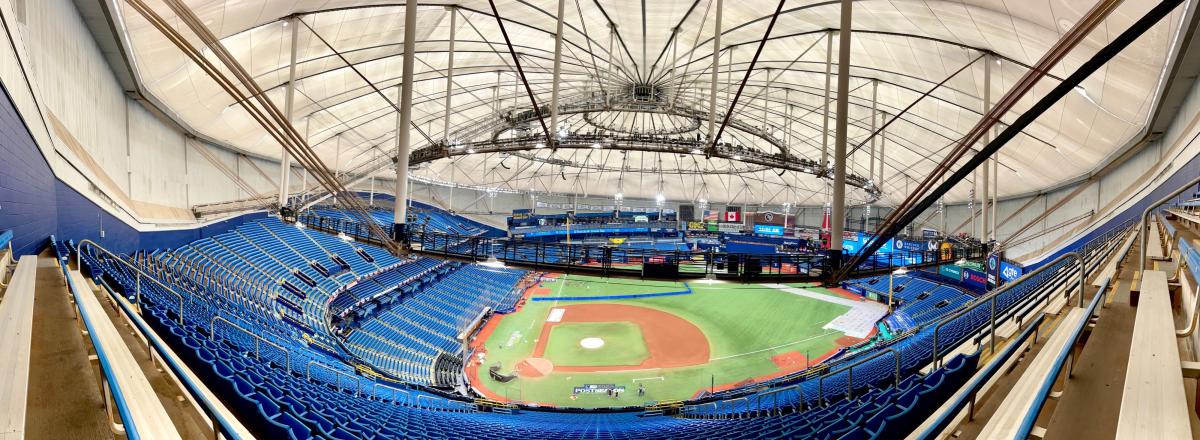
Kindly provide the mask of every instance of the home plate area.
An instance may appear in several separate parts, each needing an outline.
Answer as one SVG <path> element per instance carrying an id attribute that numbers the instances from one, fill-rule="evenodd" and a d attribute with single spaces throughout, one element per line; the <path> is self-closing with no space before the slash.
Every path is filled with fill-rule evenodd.
<path id="1" fill-rule="evenodd" d="M 763 284 L 763 286 L 783 291 L 792 294 L 850 307 L 850 310 L 834 319 L 822 328 L 843 332 L 848 336 L 858 338 L 866 338 L 874 331 L 876 323 L 888 313 L 887 305 L 865 299 L 856 300 L 847 298 L 823 294 L 780 284 Z"/>

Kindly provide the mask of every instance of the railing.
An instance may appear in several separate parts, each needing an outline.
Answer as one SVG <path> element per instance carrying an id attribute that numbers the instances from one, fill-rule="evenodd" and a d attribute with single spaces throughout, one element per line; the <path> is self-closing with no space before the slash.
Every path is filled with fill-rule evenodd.
<path id="1" fill-rule="evenodd" d="M 291 372 L 291 354 L 289 350 L 278 344 L 268 340 L 257 334 L 251 332 L 239 325 L 229 320 L 218 314 L 214 314 L 213 318 L 210 322 L 210 333 L 209 337 L 211 341 L 215 340 L 217 329 L 216 325 L 218 321 L 222 321 L 233 327 L 254 338 L 255 342 L 255 359 L 261 359 L 261 343 L 264 342 L 274 347 L 283 352 L 287 371 Z"/>
<path id="2" fill-rule="evenodd" d="M 1152 203 L 1143 210 L 1138 225 L 1138 232 L 1140 245 L 1138 263 L 1139 261 L 1139 269 L 1149 269 L 1148 264 L 1148 260 L 1146 248 L 1148 235 L 1146 232 L 1148 218 L 1151 211 L 1166 203 L 1189 189 L 1200 184 L 1200 176 L 1197 176 L 1187 183 L 1179 187 L 1166 196 L 1159 199 Z"/>
<path id="3" fill-rule="evenodd" d="M 969 313 L 986 304 L 990 306 L 990 329 L 989 333 L 990 352 L 995 353 L 996 326 L 997 322 L 996 307 L 996 301 L 999 295 L 1023 284 L 1023 282 L 1051 269 L 1058 270 L 1060 262 L 1070 259 L 1074 259 L 1078 261 L 1080 268 L 1080 275 L 1078 283 L 1078 294 L 1082 305 L 1084 290 L 1084 281 L 1086 277 L 1086 269 L 1084 261 L 1080 254 L 1076 252 L 1069 252 L 1058 257 L 1046 264 L 1031 272 L 1025 274 L 1016 280 L 1003 286 L 976 300 L 971 305 L 956 312 L 936 325 L 934 331 L 932 357 L 932 363 L 935 367 L 941 362 L 941 353 L 939 353 L 939 342 L 940 330 L 943 326 L 953 322 L 957 318 Z"/>
<path id="4" fill-rule="evenodd" d="M 221 435 L 238 437 L 236 433 L 231 431 L 230 425 L 214 410 L 207 397 L 201 395 L 199 389 L 182 375 L 182 367 L 172 358 L 166 355 L 165 345 L 158 337 L 150 338 L 152 334 L 137 314 L 126 313 L 152 341 L 154 349 L 158 352 L 160 358 L 167 360 L 176 376 L 182 379 L 189 392 L 200 400 L 204 409 L 222 428 Z M 422 395 L 416 401 L 412 400 L 410 394 L 406 391 L 372 381 L 372 397 L 378 399 L 380 386 L 391 390 L 392 402 L 412 405 L 422 398 L 434 402 L 445 402 L 444 407 L 430 403 L 426 409 L 454 411 L 469 411 L 469 403 L 440 396 Z M 281 345 L 249 331 L 240 325 L 218 314 L 214 314 L 213 318 L 210 322 L 210 340 L 214 340 L 217 322 L 222 321 L 255 338 L 255 357 L 259 358 L 262 354 L 260 345 L 263 341 L 283 352 L 287 371 L 292 372 L 291 351 Z M 180 295 L 174 289 L 115 254 L 88 240 L 84 240 L 77 246 L 80 252 L 85 244 L 99 250 L 112 257 L 111 260 L 136 271 L 173 294 Z M 306 367 L 306 379 L 311 377 L 310 368 L 314 364 L 360 381 L 363 379 L 338 370 L 316 360 L 310 360 Z M 406 396 L 404 403 L 394 398 L 398 394 Z M 340 376 L 338 376 L 336 386 L 340 387 Z M 116 296 L 116 291 L 110 288 L 110 293 Z M 357 383 L 359 391 L 361 395 L 361 383 Z M 79 259 L 77 265 L 83 264 L 83 260 Z M 457 404 L 462 408 L 451 408 Z M 66 276 L 66 267 L 63 271 Z"/>
<path id="5" fill-rule="evenodd" d="M 765 278 L 803 280 L 816 280 L 829 271 L 830 263 L 825 254 L 757 254 L 624 248 L 582 243 L 556 243 L 433 232 L 423 228 L 408 231 L 407 240 L 411 247 L 427 254 L 477 261 L 493 258 L 512 264 L 539 269 L 590 272 L 606 275 L 640 276 L 643 270 L 636 265 L 651 262 L 659 262 L 677 266 L 680 270 L 676 278 L 703 278 L 711 275 L 718 278 Z M 930 266 L 954 262 L 960 259 L 980 259 L 986 255 L 982 246 L 956 246 L 949 253 L 940 250 L 918 251 L 900 251 L 870 256 L 858 269 L 857 275 L 884 273 L 901 266 L 912 267 Z M 358 240 L 370 242 L 375 240 L 359 222 L 302 213 L 296 220 L 311 227 L 344 234 Z"/>
<path id="6" fill-rule="evenodd" d="M 150 346 L 167 365 L 173 374 L 199 406 L 208 418 L 213 429 L 214 440 L 220 436 L 236 439 L 242 438 L 230 420 L 216 408 L 213 398 L 206 393 L 185 374 L 185 368 L 170 352 L 163 341 L 150 329 L 141 317 L 140 303 L 137 312 L 129 310 L 123 301 L 116 301 L 124 313 L 148 341 Z M 87 245 L 113 257 L 117 261 L 140 274 L 145 274 L 141 270 L 91 241 L 83 240 L 77 246 L 76 253 L 81 256 L 84 245 Z M 66 262 L 62 261 L 62 269 L 72 293 L 77 291 L 67 272 Z M 118 410 L 122 415 L 122 420 L 129 420 L 127 407 L 122 403 L 118 403 Z M 153 277 L 145 275 L 152 281 L 178 296 L 179 294 Z M 102 365 L 107 365 L 106 359 L 94 340 L 98 352 L 97 357 L 102 361 Z M 115 400 L 123 402 L 119 389 L 113 388 Z M 138 439 L 135 430 L 131 429 L 126 431 L 130 439 Z M 109 383 L 116 384 L 111 378 L 111 374 L 106 366 L 105 373 Z M 85 322 L 90 327 L 90 319 L 81 311 Z M 81 259 L 77 259 L 76 267 L 82 270 Z M 116 296 L 116 292 L 111 289 L 107 289 L 110 295 Z M 181 298 L 180 318 L 182 321 L 182 297 Z"/>
<path id="7" fill-rule="evenodd" d="M 82 269 L 82 256 L 85 245 L 90 247 L 95 250 L 102 252 L 107 256 L 136 272 L 136 287 L 135 289 L 136 301 L 140 309 L 141 301 L 141 279 L 143 276 L 164 289 L 169 293 L 176 296 L 178 300 L 178 319 L 179 323 L 183 323 L 184 307 L 184 296 L 174 289 L 159 281 L 154 277 L 141 269 L 125 261 L 119 256 L 107 250 L 90 240 L 85 239 L 77 244 L 76 254 L 76 267 Z"/>
<path id="8" fill-rule="evenodd" d="M 890 347 L 886 347 L 869 356 L 850 364 L 837 369 L 819 377 L 818 382 L 818 402 L 824 404 L 824 381 L 826 377 L 833 376 L 843 371 L 847 371 L 847 399 L 851 399 L 853 395 L 853 368 L 888 353 L 893 354 L 895 361 L 895 385 L 898 386 L 901 380 L 901 373 L 900 369 L 901 357 L 898 351 Z"/>
<path id="9" fill-rule="evenodd" d="M 344 376 L 354 380 L 355 386 L 355 396 L 361 395 L 361 389 L 362 387 L 361 380 L 358 376 L 354 376 L 314 360 L 310 360 L 307 364 L 305 370 L 306 379 L 312 382 L 312 369 L 313 365 L 323 368 L 327 371 L 335 372 L 335 386 L 339 391 L 342 389 L 341 382 L 341 377 Z"/>
<path id="10" fill-rule="evenodd" d="M 1036 338 L 1039 327 L 1045 319 L 1045 315 L 1038 315 L 1018 337 L 1011 342 L 1003 352 L 972 378 L 964 388 L 966 392 L 959 392 L 949 408 L 940 414 L 933 424 L 926 428 L 918 438 L 934 438 L 948 427 L 955 419 L 960 411 L 970 406 L 970 412 L 968 417 L 973 417 L 977 394 L 1001 369 L 1008 359 L 1018 352 L 1024 352 L 1017 349 L 1032 336 Z"/>

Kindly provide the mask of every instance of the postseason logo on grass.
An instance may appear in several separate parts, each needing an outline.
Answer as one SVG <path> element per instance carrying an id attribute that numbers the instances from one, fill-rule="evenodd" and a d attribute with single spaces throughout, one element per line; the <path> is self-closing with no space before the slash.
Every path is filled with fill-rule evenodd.
<path id="1" fill-rule="evenodd" d="M 574 387 L 574 394 L 597 393 L 608 393 L 609 389 L 615 392 L 625 392 L 625 386 L 618 386 L 614 384 L 584 384 L 586 385 Z"/>

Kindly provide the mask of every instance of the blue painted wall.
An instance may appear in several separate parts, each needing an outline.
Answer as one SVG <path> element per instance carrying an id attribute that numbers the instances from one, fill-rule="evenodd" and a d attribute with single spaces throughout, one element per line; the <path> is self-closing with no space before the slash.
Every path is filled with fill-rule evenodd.
<path id="1" fill-rule="evenodd" d="M 14 236 L 12 243 L 14 252 L 20 254 L 36 253 L 47 241 L 48 236 L 55 233 L 58 228 L 56 180 L 47 161 L 38 148 L 22 118 L 13 104 L 5 87 L 4 98 L 0 103 L 0 171 L 0 229 L 12 229 Z"/>
<path id="2" fill-rule="evenodd" d="M 74 240 L 90 239 L 113 251 L 128 253 L 136 250 L 173 247 L 230 230 L 245 222 L 265 217 L 266 213 L 251 213 L 203 227 L 183 230 L 142 232 L 105 211 L 78 192 L 55 177 L 46 159 L 34 141 L 24 120 L 13 104 L 6 86 L 1 85 L 4 95 L 0 103 L 0 200 L 0 230 L 11 229 L 13 233 L 13 250 L 17 255 L 34 254 L 47 244 L 49 235 Z M 103 229 L 105 238 L 99 237 Z"/>

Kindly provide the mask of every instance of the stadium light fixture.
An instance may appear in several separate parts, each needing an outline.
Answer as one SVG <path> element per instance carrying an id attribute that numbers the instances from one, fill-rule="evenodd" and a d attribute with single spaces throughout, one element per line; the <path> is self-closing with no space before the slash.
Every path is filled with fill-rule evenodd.
<path id="1" fill-rule="evenodd" d="M 620 201 L 618 200 L 623 200 L 623 193 L 619 192 L 614 195 L 614 199 Z"/>
<path id="2" fill-rule="evenodd" d="M 733 161 L 734 160 L 741 160 L 742 158 L 740 155 L 736 155 L 736 154 L 732 156 Z"/>
<path id="3" fill-rule="evenodd" d="M 665 201 L 665 196 L 661 193 L 660 193 L 655 196 L 656 201 L 660 203 Z"/>
<path id="4" fill-rule="evenodd" d="M 543 149 L 546 147 L 545 143 L 541 142 L 539 142 L 535 144 L 535 148 L 538 149 Z"/>
<path id="5" fill-rule="evenodd" d="M 469 148 L 467 151 L 468 154 L 475 154 L 476 152 L 477 151 L 472 148 Z"/>
<path id="6" fill-rule="evenodd" d="M 591 146 L 591 148 L 596 149 L 600 149 L 602 148 L 601 144 L 597 143 L 593 143 Z"/>

